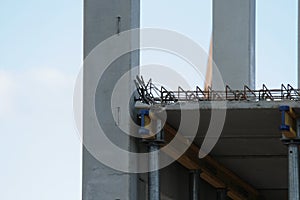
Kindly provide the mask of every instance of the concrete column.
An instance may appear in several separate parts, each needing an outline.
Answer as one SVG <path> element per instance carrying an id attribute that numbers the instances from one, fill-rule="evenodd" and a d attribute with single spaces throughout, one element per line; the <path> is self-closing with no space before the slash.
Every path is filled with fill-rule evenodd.
<path id="1" fill-rule="evenodd" d="M 120 123 L 129 124 L 123 110 L 117 109 L 119 107 L 111 108 L 111 97 L 114 86 L 123 74 L 131 69 L 139 63 L 139 53 L 133 52 L 122 56 L 113 62 L 105 72 L 104 79 L 100 80 L 96 93 L 91 89 L 91 85 L 100 78 L 94 75 L 95 68 L 106 67 L 97 65 L 88 68 L 84 67 L 83 74 L 83 137 L 84 141 L 92 140 L 89 134 L 95 132 L 98 125 L 91 120 L 92 115 L 95 107 L 101 127 L 105 129 L 105 132 L 111 141 L 121 148 L 128 151 L 135 151 L 135 143 L 129 136 L 125 134 L 117 127 L 113 117 L 114 112 L 118 111 L 121 121 Z M 89 54 L 97 45 L 111 36 L 116 35 L 120 32 L 139 27 L 140 11 L 139 0 L 84 0 L 84 58 L 86 58 Z M 112 199 L 133 200 L 137 199 L 137 179 L 135 174 L 130 174 L 117 171 L 106 166 L 94 158 L 87 149 L 83 146 L 83 167 L 82 200 L 89 200 Z M 124 84 L 120 99 L 124 98 L 129 98 L 133 89 L 133 80 L 128 80 L 128 84 Z M 138 36 L 130 41 L 126 45 L 138 42 Z M 92 97 L 96 97 L 96 105 L 90 105 Z M 114 49 L 110 49 L 104 52 L 109 55 Z M 125 166 L 131 163 L 120 163 Z M 132 76 L 137 75 L 133 71 Z"/>
<path id="2" fill-rule="evenodd" d="M 242 89 L 244 85 L 247 85 L 251 88 L 255 89 L 255 0 L 213 0 L 213 59 L 219 69 L 225 83 L 233 89 Z"/>

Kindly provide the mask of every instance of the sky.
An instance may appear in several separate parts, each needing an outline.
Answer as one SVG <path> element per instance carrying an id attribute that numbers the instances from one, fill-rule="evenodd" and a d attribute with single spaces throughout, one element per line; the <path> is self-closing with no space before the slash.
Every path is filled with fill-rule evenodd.
<path id="1" fill-rule="evenodd" d="M 80 141 L 76 133 L 73 120 L 72 97 L 75 78 L 82 62 L 82 9 L 83 4 L 81 0 L 60 0 L 42 1 L 32 0 L 22 1 L 0 0 L 0 15 L 0 56 L 0 132 L 2 140 L 0 148 L 1 163 L 0 168 L 0 199 L 15 200 L 19 199 L 28 200 L 79 200 L 81 192 L 81 160 Z"/>
<path id="2" fill-rule="evenodd" d="M 1 0 L 0 13 L 0 56 L 0 131 L 2 142 L 0 149 L 1 164 L 0 169 L 0 198 L 7 200 L 81 200 L 81 144 L 74 125 L 72 103 L 74 83 L 82 63 L 83 35 L 83 4 L 82 0 L 31 0 L 23 1 Z M 296 0 L 257 0 L 256 48 L 256 67 L 257 89 L 264 83 L 270 88 L 279 88 L 281 83 L 290 83 L 295 86 L 297 81 L 296 74 L 297 52 L 296 48 L 297 24 L 297 5 Z M 199 1 L 193 0 L 188 3 L 177 0 L 142 0 L 141 27 L 148 27 L 167 28 L 188 36 L 208 51 L 211 32 L 211 0 Z M 142 62 L 147 63 L 152 57 L 144 53 Z M 175 58 L 170 57 L 173 61 L 165 64 L 172 64 L 176 62 Z M 198 83 L 202 84 L 201 80 L 192 80 Z"/>

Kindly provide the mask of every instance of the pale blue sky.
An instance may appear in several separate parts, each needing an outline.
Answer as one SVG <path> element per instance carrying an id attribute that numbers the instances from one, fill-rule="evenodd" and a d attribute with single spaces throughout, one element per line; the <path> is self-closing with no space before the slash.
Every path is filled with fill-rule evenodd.
<path id="1" fill-rule="evenodd" d="M 80 200 L 81 186 L 81 164 L 80 141 L 76 133 L 73 121 L 72 102 L 73 85 L 82 61 L 82 17 L 83 4 L 82 0 L 46 0 L 42 1 L 34 0 L 21 1 L 1 0 L 0 13 L 0 56 L 0 131 L 2 142 L 0 149 L 1 164 L 0 169 L 0 198 L 7 200 Z M 296 0 L 257 0 L 257 86 L 265 83 L 271 88 L 279 88 L 281 83 L 290 83 L 296 86 L 296 22 L 297 5 Z M 142 27 L 168 28 L 187 35 L 208 50 L 211 28 L 211 4 L 209 0 L 201 1 L 194 0 L 188 3 L 177 0 L 144 0 L 142 4 Z"/>

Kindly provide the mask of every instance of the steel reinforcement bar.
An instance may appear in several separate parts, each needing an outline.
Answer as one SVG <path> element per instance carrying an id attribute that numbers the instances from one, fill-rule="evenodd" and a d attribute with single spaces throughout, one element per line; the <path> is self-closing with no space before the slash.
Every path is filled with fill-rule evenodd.
<path id="1" fill-rule="evenodd" d="M 243 90 L 232 90 L 227 84 L 224 91 L 218 91 L 214 90 L 209 86 L 207 90 L 203 90 L 197 86 L 195 90 L 185 90 L 179 86 L 177 91 L 170 91 L 162 86 L 158 87 L 152 83 L 151 79 L 147 82 L 144 81 L 143 77 L 136 77 L 135 83 L 139 96 L 135 101 L 140 101 L 147 104 L 170 104 L 178 102 L 195 101 L 278 101 L 289 100 L 296 101 L 300 100 L 300 89 L 293 88 L 290 84 L 286 85 L 282 84 L 280 89 L 268 89 L 264 84 L 262 89 L 256 90 L 251 89 L 245 85 Z"/>

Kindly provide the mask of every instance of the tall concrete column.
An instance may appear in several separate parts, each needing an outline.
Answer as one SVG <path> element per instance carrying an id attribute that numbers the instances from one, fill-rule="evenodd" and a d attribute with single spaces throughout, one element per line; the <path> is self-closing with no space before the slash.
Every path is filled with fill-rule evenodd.
<path id="1" fill-rule="evenodd" d="M 219 69 L 225 83 L 233 89 L 242 89 L 244 85 L 247 85 L 251 88 L 255 89 L 255 0 L 213 0 L 213 59 Z"/>
<path id="2" fill-rule="evenodd" d="M 114 86 L 120 77 L 139 63 L 139 56 L 138 52 L 133 52 L 122 56 L 113 62 L 105 73 L 104 78 L 99 81 L 96 95 L 91 88 L 91 84 L 99 79 L 94 73 L 95 69 L 104 66 L 100 66 L 95 63 L 95 66 L 89 67 L 84 66 L 83 75 L 83 141 L 91 139 L 89 134 L 96 131 L 97 124 L 91 120 L 94 108 L 100 121 L 106 130 L 105 132 L 111 141 L 120 147 L 127 151 L 134 150 L 135 144 L 129 136 L 125 134 L 117 127 L 115 122 L 112 117 L 114 111 L 118 111 L 120 123 L 129 124 L 122 110 L 115 108 L 111 108 L 111 97 Z M 139 0 L 84 0 L 84 58 L 86 58 L 89 54 L 97 45 L 111 36 L 117 36 L 120 32 L 139 27 L 140 11 Z M 87 150 L 88 148 L 83 147 L 83 170 L 82 174 L 83 178 L 82 191 L 83 200 L 102 200 L 109 199 L 114 200 L 118 199 L 127 200 L 138 199 L 137 194 L 137 179 L 135 174 L 130 174 L 117 171 L 106 166 L 94 158 L 92 154 Z M 122 86 L 123 90 L 119 95 L 120 99 L 124 98 L 129 98 L 133 89 L 133 80 L 128 80 L 128 84 Z M 139 39 L 137 36 L 130 41 L 125 41 L 127 45 Z M 94 96 L 96 100 L 96 105 L 91 105 L 90 102 Z M 103 53 L 110 54 L 114 49 L 109 49 Z M 129 167 L 130 163 L 120 163 Z M 133 71 L 132 76 L 137 75 Z"/>

